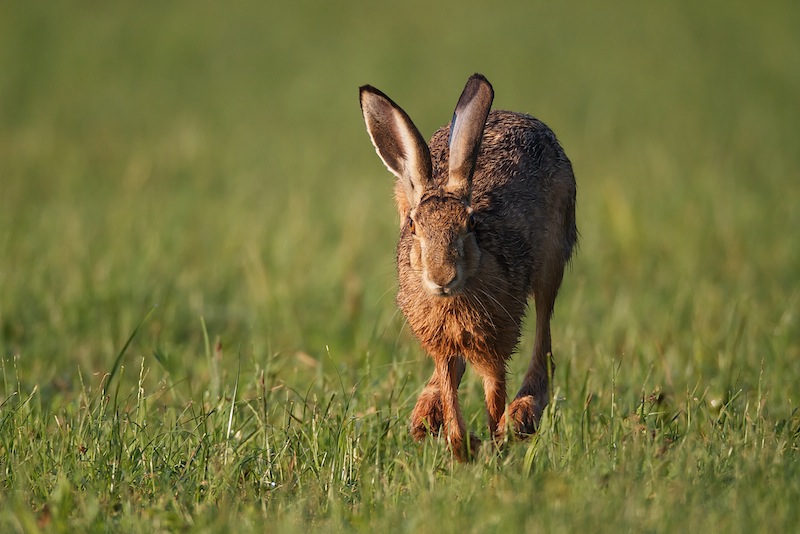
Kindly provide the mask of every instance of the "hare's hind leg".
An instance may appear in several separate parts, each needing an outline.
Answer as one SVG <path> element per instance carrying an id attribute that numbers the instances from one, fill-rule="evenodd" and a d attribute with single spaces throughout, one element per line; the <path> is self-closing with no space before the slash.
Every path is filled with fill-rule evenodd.
<path id="1" fill-rule="evenodd" d="M 504 434 L 509 431 L 513 431 L 519 436 L 524 437 L 535 432 L 543 412 L 548 403 L 549 389 L 549 377 L 554 368 L 551 351 L 550 328 L 550 312 L 552 308 L 548 310 L 541 309 L 537 301 L 537 323 L 535 344 L 532 358 L 520 389 L 514 400 L 509 405 L 506 413 L 501 421 L 498 431 Z M 507 428 L 508 423 L 513 424 L 513 428 Z"/>
<path id="2" fill-rule="evenodd" d="M 534 296 L 536 313 L 536 333 L 532 358 L 518 394 L 508 407 L 498 429 L 498 433 L 504 434 L 509 431 L 513 431 L 519 436 L 523 437 L 534 433 L 549 399 L 549 379 L 555 368 L 552 356 L 550 323 L 555 301 L 563 274 L 563 266 L 554 272 L 549 284 L 541 284 Z M 513 425 L 510 429 L 507 425 Z"/>
<path id="3" fill-rule="evenodd" d="M 439 373 L 439 366 L 435 366 L 432 376 L 420 395 L 412 412 L 410 426 L 410 432 L 413 438 L 418 441 L 422 440 L 429 434 L 437 435 L 444 423 L 441 390 L 442 378 Z M 467 361 L 462 357 L 457 357 L 455 367 L 455 388 L 457 389 L 465 371 Z"/>

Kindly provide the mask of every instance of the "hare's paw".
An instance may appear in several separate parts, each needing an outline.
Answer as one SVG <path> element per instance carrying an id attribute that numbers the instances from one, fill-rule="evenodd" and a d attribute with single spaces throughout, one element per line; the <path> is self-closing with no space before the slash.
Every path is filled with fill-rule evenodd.
<path id="1" fill-rule="evenodd" d="M 443 424 L 443 411 L 439 388 L 430 387 L 426 387 L 423 391 L 418 400 L 412 413 L 410 427 L 410 433 L 415 440 L 419 441 L 425 438 L 427 434 L 437 435 Z"/>
<path id="2" fill-rule="evenodd" d="M 530 395 L 520 395 L 512 402 L 498 424 L 498 429 L 499 437 L 503 435 L 513 433 L 517 436 L 523 438 L 527 437 L 535 433 L 542 415 L 544 409 L 547 403 L 546 396 L 536 396 Z"/>

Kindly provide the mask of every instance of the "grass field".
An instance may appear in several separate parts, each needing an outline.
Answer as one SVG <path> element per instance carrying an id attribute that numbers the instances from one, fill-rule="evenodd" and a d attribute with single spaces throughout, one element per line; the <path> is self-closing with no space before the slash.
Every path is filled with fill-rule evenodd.
<path id="1" fill-rule="evenodd" d="M 303 0 L 278 7 L 263 3 L 4 3 L 0 8 L 0 531 L 319 531 L 452 532 L 791 532 L 800 524 L 800 66 L 800 3 L 780 0 L 759 7 L 744 1 L 591 4 L 511 2 L 499 7 L 487 2 L 316 3 Z M 530 112 L 553 127 L 576 167 L 580 248 L 566 277 L 552 323 L 556 368 L 551 403 L 538 435 L 464 465 L 455 463 L 441 441 L 412 442 L 406 430 L 408 415 L 433 366 L 406 328 L 394 304 L 396 219 L 390 177 L 371 148 L 358 108 L 357 87 L 368 82 L 386 91 L 410 113 L 426 137 L 448 120 L 466 78 L 477 70 L 496 87 L 495 107 Z M 480 382 L 468 371 L 460 392 L 468 426 L 486 438 Z M 510 389 L 518 386 L 533 343 L 530 323 L 513 362 Z"/>

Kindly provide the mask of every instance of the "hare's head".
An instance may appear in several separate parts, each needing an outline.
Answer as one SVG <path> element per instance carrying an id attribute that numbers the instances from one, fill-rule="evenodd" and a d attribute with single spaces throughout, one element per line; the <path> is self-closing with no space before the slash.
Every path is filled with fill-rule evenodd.
<path id="1" fill-rule="evenodd" d="M 434 178 L 429 147 L 407 114 L 383 93 L 370 86 L 360 88 L 361 106 L 368 132 L 379 156 L 398 180 L 396 197 L 401 218 L 401 240 L 411 239 L 410 260 L 412 269 L 420 276 L 423 287 L 432 295 L 445 296 L 457 294 L 477 270 L 480 259 L 480 251 L 475 236 L 476 218 L 470 205 L 472 180 L 485 124 L 493 98 L 493 88 L 484 77 L 476 74 L 469 79 L 459 100 L 450 127 L 448 176 Z"/>
<path id="2" fill-rule="evenodd" d="M 413 270 L 420 275 L 423 287 L 431 294 L 441 296 L 456 294 L 477 270 L 481 254 L 474 235 L 475 218 L 470 207 L 460 198 L 438 190 L 434 190 L 426 194 L 418 205 L 410 210 L 403 232 L 411 234 L 410 262 Z"/>

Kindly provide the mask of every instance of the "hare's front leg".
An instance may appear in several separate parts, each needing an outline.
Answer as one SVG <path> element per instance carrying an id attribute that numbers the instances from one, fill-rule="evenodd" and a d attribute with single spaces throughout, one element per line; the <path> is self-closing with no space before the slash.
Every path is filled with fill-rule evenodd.
<path id="1" fill-rule="evenodd" d="M 460 371 L 462 357 L 436 359 L 436 368 L 440 378 L 443 428 L 449 447 L 457 459 L 462 462 L 470 460 L 477 452 L 480 446 L 480 440 L 473 434 L 467 434 L 465 422 L 458 401 L 458 385 L 463 371 Z"/>
<path id="2" fill-rule="evenodd" d="M 415 440 L 420 441 L 424 439 L 428 433 L 435 435 L 439 432 L 443 424 L 443 412 L 441 396 L 441 389 L 442 379 L 439 373 L 439 367 L 435 366 L 432 376 L 420 395 L 411 416 L 410 433 Z M 455 376 L 457 389 L 465 371 L 467 361 L 462 357 L 457 357 L 456 361 Z"/>
<path id="3" fill-rule="evenodd" d="M 486 405 L 488 424 L 490 435 L 497 436 L 501 435 L 503 431 L 498 431 L 498 425 L 504 413 L 506 405 L 506 367 L 504 361 L 500 360 L 495 361 L 490 360 L 481 362 L 475 364 L 475 370 L 482 378 Z"/>

